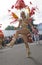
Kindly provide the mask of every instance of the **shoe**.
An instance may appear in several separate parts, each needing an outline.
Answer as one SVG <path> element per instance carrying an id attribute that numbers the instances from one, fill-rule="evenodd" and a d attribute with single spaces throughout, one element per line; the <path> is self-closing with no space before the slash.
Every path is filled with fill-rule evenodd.
<path id="1" fill-rule="evenodd" d="M 13 46 L 14 45 L 6 44 L 6 46 L 12 48 Z"/>
<path id="2" fill-rule="evenodd" d="M 6 44 L 7 47 L 10 47 L 10 44 Z"/>
<path id="3" fill-rule="evenodd" d="M 30 58 L 30 56 L 31 52 L 28 52 L 28 58 Z"/>

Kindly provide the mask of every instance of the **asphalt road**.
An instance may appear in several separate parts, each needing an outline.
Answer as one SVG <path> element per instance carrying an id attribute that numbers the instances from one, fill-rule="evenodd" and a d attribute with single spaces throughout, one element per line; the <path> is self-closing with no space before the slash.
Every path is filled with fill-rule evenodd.
<path id="1" fill-rule="evenodd" d="M 23 44 L 14 45 L 13 48 L 6 48 L 0 49 L 0 65 L 42 65 L 42 44 L 37 44 L 35 43 L 31 44 L 33 43 L 29 44 L 30 48 L 31 54 L 30 58 L 27 58 L 26 56 L 26 52 L 25 45 Z M 41 41 L 41 43 L 42 43 L 42 42 Z"/>

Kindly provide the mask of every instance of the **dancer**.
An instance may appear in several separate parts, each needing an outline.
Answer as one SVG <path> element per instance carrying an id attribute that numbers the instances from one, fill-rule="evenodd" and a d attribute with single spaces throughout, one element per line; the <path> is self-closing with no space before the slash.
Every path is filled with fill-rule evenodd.
<path id="1" fill-rule="evenodd" d="M 25 44 L 28 57 L 30 56 L 30 49 L 28 44 L 28 40 L 27 35 L 30 34 L 31 34 L 29 29 L 27 28 L 28 24 L 31 26 L 32 29 L 33 27 L 29 21 L 29 20 L 26 16 L 24 11 L 22 11 L 20 15 L 21 19 L 18 19 L 19 23 L 19 26 L 17 26 L 21 29 L 17 31 L 13 37 L 11 42 L 8 44 L 7 45 L 7 46 L 11 46 L 11 48 L 14 44 L 20 33 L 22 38 L 23 39 Z"/>

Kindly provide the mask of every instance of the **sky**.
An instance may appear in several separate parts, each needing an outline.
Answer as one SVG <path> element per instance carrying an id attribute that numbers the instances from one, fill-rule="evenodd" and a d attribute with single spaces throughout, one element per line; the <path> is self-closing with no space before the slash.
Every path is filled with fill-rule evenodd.
<path id="1" fill-rule="evenodd" d="M 8 12 L 8 9 L 11 9 L 11 6 L 15 4 L 17 0 L 0 0 L 0 24 L 2 24 L 0 28 L 0 29 L 4 30 L 8 25 L 10 25 L 11 19 L 9 18 L 11 18 Z M 29 5 L 30 6 L 29 2 L 31 1 L 33 4 L 32 6 L 37 6 L 39 10 L 38 9 L 34 17 L 35 19 L 34 24 L 37 24 L 42 23 L 42 0 L 25 0 L 23 1 L 27 4 L 25 5 Z M 11 24 L 11 25 L 18 26 L 18 22 L 14 24 Z"/>

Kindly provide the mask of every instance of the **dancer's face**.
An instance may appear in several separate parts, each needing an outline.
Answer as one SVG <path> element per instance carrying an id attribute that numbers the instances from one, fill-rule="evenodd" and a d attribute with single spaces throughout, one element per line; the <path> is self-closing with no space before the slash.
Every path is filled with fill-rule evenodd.
<path id="1" fill-rule="evenodd" d="M 22 11 L 20 15 L 22 18 L 22 19 L 26 18 L 25 12 Z"/>

